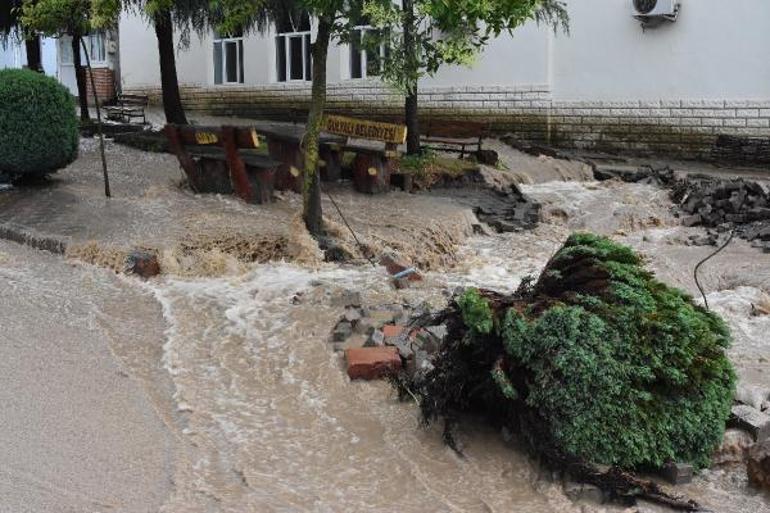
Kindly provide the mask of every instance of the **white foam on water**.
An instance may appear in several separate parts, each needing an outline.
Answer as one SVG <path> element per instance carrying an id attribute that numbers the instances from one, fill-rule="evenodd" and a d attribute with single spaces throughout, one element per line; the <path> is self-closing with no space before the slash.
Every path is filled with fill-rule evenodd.
<path id="1" fill-rule="evenodd" d="M 323 267 L 317 271 L 286 264 L 260 265 L 244 276 L 218 279 L 164 279 L 148 284 L 162 305 L 168 327 L 163 362 L 173 377 L 178 405 L 187 411 L 187 432 L 204 453 L 188 487 L 201 488 L 212 494 L 221 480 L 240 489 L 232 504 L 257 510 L 324 511 L 391 511 L 395 504 L 405 511 L 468 511 L 469 504 L 480 504 L 477 494 L 499 494 L 494 485 L 482 485 L 482 477 L 464 475 L 471 470 L 460 466 L 436 437 L 426 446 L 420 442 L 425 436 L 419 429 L 413 405 L 395 404 L 386 384 L 378 384 L 375 396 L 369 384 L 350 383 L 326 341 L 333 321 L 343 312 L 322 299 L 308 299 L 312 304 L 295 306 L 290 303 L 296 293 L 339 287 L 397 297 L 382 269 Z M 549 511 L 546 500 L 515 486 L 494 501 L 508 502 L 525 494 L 525 503 L 538 504 L 531 511 Z M 247 490 L 227 477 L 230 469 L 239 468 L 250 484 Z M 454 489 L 450 482 L 460 476 L 471 485 L 471 492 Z M 394 414 L 409 422 L 402 430 L 393 430 Z M 434 483 L 445 466 L 449 471 L 446 482 Z M 499 453 L 494 441 L 489 449 L 480 441 L 477 449 Z M 416 481 L 400 476 L 407 468 Z M 360 476 L 341 478 L 353 470 Z M 229 496 L 216 495 L 228 505 Z M 324 287 L 312 287 L 312 282 L 322 282 Z M 443 460 L 438 471 L 430 467 Z"/>

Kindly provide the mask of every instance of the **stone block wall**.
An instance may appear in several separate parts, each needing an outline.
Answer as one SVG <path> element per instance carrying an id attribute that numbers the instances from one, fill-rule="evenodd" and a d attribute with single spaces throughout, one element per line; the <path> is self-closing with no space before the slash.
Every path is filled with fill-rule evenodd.
<path id="1" fill-rule="evenodd" d="M 517 87 L 498 86 L 423 88 L 420 93 L 422 119 L 451 118 L 461 120 L 490 122 L 498 133 L 510 133 L 527 142 L 599 151 L 642 153 L 707 158 L 713 155 L 719 135 L 765 140 L 770 138 L 770 100 L 709 100 L 697 99 L 642 101 L 584 101 L 554 100 L 547 84 Z M 219 115 L 289 120 L 303 118 L 310 101 L 310 84 L 272 84 L 260 86 L 217 87 L 182 87 L 183 102 L 189 111 Z M 378 82 L 352 81 L 328 85 L 328 111 L 385 120 L 402 120 L 403 97 Z M 161 101 L 159 88 L 125 91 L 147 94 L 156 102 Z"/>
<path id="2" fill-rule="evenodd" d="M 571 146 L 584 149 L 600 149 L 626 151 L 637 153 L 673 153 L 678 155 L 704 157 L 711 155 L 719 135 L 729 135 L 741 138 L 770 138 L 770 101 L 685 99 L 681 100 L 638 101 L 554 101 L 550 112 L 551 142 L 557 145 Z"/>

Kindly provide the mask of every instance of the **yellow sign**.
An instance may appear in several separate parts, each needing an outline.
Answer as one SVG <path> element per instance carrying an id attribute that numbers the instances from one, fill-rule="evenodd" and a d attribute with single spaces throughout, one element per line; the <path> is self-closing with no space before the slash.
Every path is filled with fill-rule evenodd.
<path id="1" fill-rule="evenodd" d="M 195 137 L 196 143 L 200 145 L 206 145 L 215 144 L 218 142 L 218 138 L 216 134 L 208 132 L 196 132 Z"/>
<path id="2" fill-rule="evenodd" d="M 256 131 L 257 130 L 252 129 L 251 131 L 251 135 L 252 143 L 254 148 L 259 148 L 260 146 L 260 142 L 259 137 Z"/>
<path id="3" fill-rule="evenodd" d="M 401 144 L 405 142 L 407 130 L 405 126 L 401 125 L 363 120 L 340 116 L 330 116 L 324 118 L 323 130 L 329 133 L 346 136 L 354 138 L 376 140 L 388 143 Z"/>

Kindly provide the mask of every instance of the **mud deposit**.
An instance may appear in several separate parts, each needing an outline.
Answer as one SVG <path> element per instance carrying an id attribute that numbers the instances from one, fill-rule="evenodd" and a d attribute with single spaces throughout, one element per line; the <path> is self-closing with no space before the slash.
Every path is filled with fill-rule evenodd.
<path id="1" fill-rule="evenodd" d="M 329 331 L 344 310 L 338 299 L 347 290 L 360 292 L 366 304 L 404 303 L 442 305 L 452 287 L 469 284 L 512 291 L 526 275 L 536 274 L 572 230 L 589 230 L 609 235 L 640 250 L 663 279 L 695 294 L 691 268 L 712 249 L 685 245 L 698 229 L 677 226 L 666 191 L 647 185 L 606 182 L 550 182 L 523 186 L 526 193 L 543 203 L 544 222 L 533 230 L 485 237 L 472 236 L 469 210 L 446 198 L 395 193 L 371 198 L 339 190 L 339 203 L 369 246 L 399 250 L 425 270 L 425 280 L 413 288 L 395 291 L 381 268 L 323 263 L 293 220 L 299 203 L 292 195 L 266 208 L 247 207 L 227 198 L 194 196 L 178 190 L 176 164 L 172 158 L 110 147 L 111 158 L 117 162 L 114 200 L 108 204 L 93 192 L 99 189 L 97 159 L 90 149 L 48 189 L 0 196 L 0 211 L 33 230 L 70 238 L 70 260 L 0 242 L 1 318 L 8 353 L 24 345 L 32 372 L 25 378 L 4 372 L 3 387 L 14 391 L 3 401 L 0 460 L 12 462 L 0 471 L 0 492 L 14 505 L 35 497 L 33 511 L 218 512 L 271 511 L 534 512 L 623 511 L 622 507 L 572 503 L 556 483 L 512 443 L 470 418 L 458 436 L 467 458 L 461 459 L 443 445 L 438 430 L 420 428 L 415 405 L 400 403 L 385 383 L 349 382 L 328 340 Z M 744 382 L 768 384 L 770 315 L 753 315 L 751 305 L 770 294 L 770 257 L 738 240 L 703 269 L 703 281 L 713 308 L 726 317 L 736 338 L 730 354 Z M 770 499 L 749 489 L 743 468 L 710 469 L 681 489 L 715 512 L 770 512 Z M 146 246 L 160 251 L 165 274 L 146 282 L 113 274 L 121 259 L 111 252 Z M 42 429 L 30 415 L 31 404 L 42 404 L 48 416 Z M 43 361 L 72 365 L 49 373 Z M 304 256 L 291 263 L 277 261 L 293 252 Z M 131 169 L 145 165 L 153 171 L 134 175 Z M 35 388 L 45 380 L 57 394 Z M 88 380 L 102 373 L 111 378 L 95 383 Z M 69 510 L 56 504 L 64 496 Z M 643 504 L 640 511 L 659 511 Z"/>

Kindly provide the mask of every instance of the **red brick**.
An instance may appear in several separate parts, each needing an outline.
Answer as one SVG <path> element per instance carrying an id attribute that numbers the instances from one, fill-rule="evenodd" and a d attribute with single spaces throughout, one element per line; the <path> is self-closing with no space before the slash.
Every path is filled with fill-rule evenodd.
<path id="1" fill-rule="evenodd" d="M 399 336 L 405 330 L 404 326 L 390 324 L 382 326 L 383 335 L 387 338 Z"/>
<path id="2" fill-rule="evenodd" d="M 397 371 L 401 368 L 401 360 L 397 348 L 386 346 L 384 347 L 374 347 L 352 348 L 346 349 L 345 353 L 348 367 L 347 368 L 348 376 L 352 379 L 361 379 L 370 380 L 380 378 Z"/>

